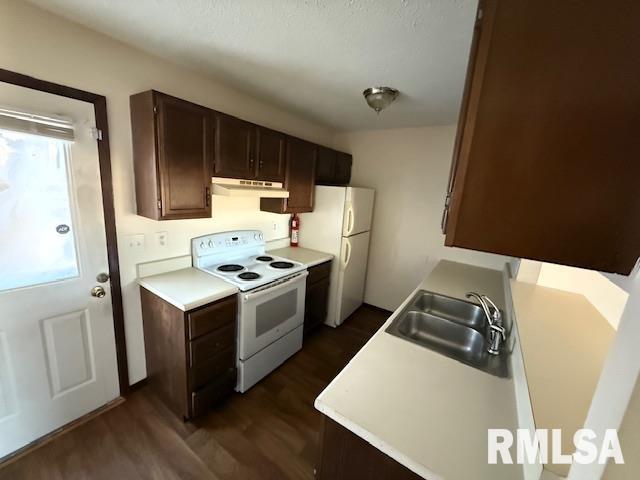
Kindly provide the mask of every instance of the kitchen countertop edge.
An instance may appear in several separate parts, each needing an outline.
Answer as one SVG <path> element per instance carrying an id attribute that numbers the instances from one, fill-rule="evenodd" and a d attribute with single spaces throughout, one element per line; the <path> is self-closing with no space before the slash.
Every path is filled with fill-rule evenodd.
<path id="1" fill-rule="evenodd" d="M 334 255 L 328 253 L 302 247 L 286 247 L 282 248 L 278 248 L 270 250 L 267 253 L 280 256 L 303 264 L 310 268 L 332 260 L 334 259 Z"/>
<path id="2" fill-rule="evenodd" d="M 141 278 L 137 280 L 139 285 L 179 309 L 186 312 L 239 293 L 237 287 L 191 267 Z M 172 288 L 165 286 L 173 276 L 187 274 L 192 275 L 194 280 L 198 281 L 197 277 L 201 275 L 201 281 L 207 283 L 207 290 L 211 289 L 211 293 L 203 295 L 196 295 L 186 301 L 179 299 L 181 293 L 177 292 L 171 292 Z M 183 282 L 185 279 L 177 279 L 176 282 Z M 160 279 L 160 285 L 157 284 Z"/>

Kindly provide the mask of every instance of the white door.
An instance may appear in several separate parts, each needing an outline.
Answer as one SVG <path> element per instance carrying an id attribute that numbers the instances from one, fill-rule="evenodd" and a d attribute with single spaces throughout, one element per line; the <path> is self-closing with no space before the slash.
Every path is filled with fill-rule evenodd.
<path id="1" fill-rule="evenodd" d="M 343 219 L 343 236 L 353 236 L 371 229 L 371 224 L 375 190 L 367 188 L 347 187 L 346 192 L 346 196 Z"/>
<path id="2" fill-rule="evenodd" d="M 340 258 L 340 268 L 338 286 L 338 298 L 339 304 L 338 319 L 338 324 L 343 323 L 363 302 L 366 277 L 370 232 L 365 232 L 349 237 L 343 237 Z"/>
<path id="3" fill-rule="evenodd" d="M 91 127 L 95 125 L 92 104 L 7 84 L 0 83 L 0 107 L 5 108 L 4 128 L 0 129 L 0 458 L 118 397 L 119 390 L 109 281 L 98 283 L 96 277 L 108 269 L 97 145 L 91 134 Z M 60 121 L 66 130 L 72 125 L 75 139 L 71 142 L 45 136 L 7 130 L 13 118 L 5 112 L 9 109 L 49 116 L 53 115 L 67 117 L 71 122 Z M 101 286 L 106 294 L 102 299 L 92 296 L 91 291 L 94 286 Z"/>

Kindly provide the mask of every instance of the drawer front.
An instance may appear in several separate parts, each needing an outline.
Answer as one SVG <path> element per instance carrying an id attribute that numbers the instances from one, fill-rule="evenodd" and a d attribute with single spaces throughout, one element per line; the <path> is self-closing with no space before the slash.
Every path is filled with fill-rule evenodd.
<path id="1" fill-rule="evenodd" d="M 197 310 L 187 313 L 188 333 L 189 339 L 191 340 L 223 326 L 229 323 L 235 323 L 237 312 L 237 301 L 235 295 L 229 298 Z"/>
<path id="2" fill-rule="evenodd" d="M 307 278 L 307 284 L 310 285 L 322 279 L 330 276 L 331 270 L 331 261 L 329 261 L 307 269 L 309 274 Z"/>
<path id="3" fill-rule="evenodd" d="M 210 358 L 229 348 L 234 349 L 236 340 L 235 318 L 233 323 L 227 324 L 220 328 L 189 342 L 189 360 L 191 366 L 197 365 L 206 361 Z"/>
<path id="4" fill-rule="evenodd" d="M 210 408 L 218 403 L 223 399 L 234 391 L 237 379 L 235 370 L 217 381 L 191 393 L 191 416 L 194 417 L 206 412 Z"/>
<path id="5" fill-rule="evenodd" d="M 196 390 L 209 383 L 235 370 L 236 361 L 235 348 L 231 347 L 210 358 L 206 361 L 189 368 L 190 390 Z"/>

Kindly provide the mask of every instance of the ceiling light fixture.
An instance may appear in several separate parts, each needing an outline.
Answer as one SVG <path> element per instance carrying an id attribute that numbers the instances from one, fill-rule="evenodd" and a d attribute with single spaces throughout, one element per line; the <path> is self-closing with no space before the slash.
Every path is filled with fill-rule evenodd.
<path id="1" fill-rule="evenodd" d="M 364 90 L 363 94 L 369 106 L 376 111 L 377 115 L 382 110 L 389 106 L 397 97 L 399 93 L 396 89 L 389 87 L 371 87 Z"/>

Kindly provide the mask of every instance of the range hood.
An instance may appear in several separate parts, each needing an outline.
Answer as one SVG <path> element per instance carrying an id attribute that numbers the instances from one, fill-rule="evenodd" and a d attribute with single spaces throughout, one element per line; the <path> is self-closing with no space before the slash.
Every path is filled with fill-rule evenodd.
<path id="1" fill-rule="evenodd" d="M 212 177 L 212 183 L 213 187 L 212 194 L 217 195 L 243 197 L 280 198 L 289 198 L 289 192 L 283 188 L 283 184 L 278 182 L 225 178 L 219 177 Z"/>

